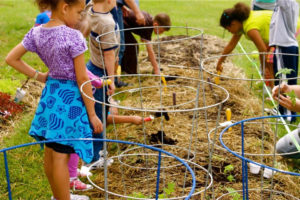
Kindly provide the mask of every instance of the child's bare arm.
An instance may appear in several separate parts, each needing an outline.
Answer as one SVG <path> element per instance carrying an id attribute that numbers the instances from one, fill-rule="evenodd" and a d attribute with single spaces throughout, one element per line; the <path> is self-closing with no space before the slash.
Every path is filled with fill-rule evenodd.
<path id="1" fill-rule="evenodd" d="M 112 50 L 106 51 L 104 51 L 104 60 L 106 71 L 107 69 L 108 76 L 112 76 L 114 75 L 115 67 L 115 51 L 113 48 Z M 111 77 L 112 82 L 109 87 L 110 87 L 110 89 L 109 93 L 112 94 L 114 93 L 115 88 L 114 81 L 114 77 Z"/>
<path id="2" fill-rule="evenodd" d="M 231 53 L 236 46 L 242 35 L 233 35 L 229 43 L 227 44 L 222 53 L 222 55 L 225 55 Z M 222 64 L 225 60 L 227 56 L 223 56 L 219 58 L 217 65 L 217 69 L 215 70 L 220 71 L 222 72 L 223 69 Z"/>
<path id="3" fill-rule="evenodd" d="M 148 53 L 148 57 L 153 67 L 154 73 L 154 74 L 159 75 L 160 73 L 158 65 L 156 61 L 156 57 L 151 43 L 148 41 L 142 39 L 142 41 L 146 43 L 146 48 Z"/>
<path id="4" fill-rule="evenodd" d="M 17 70 L 18 71 L 24 74 L 29 77 L 33 78 L 34 77 L 39 81 L 45 83 L 47 79 L 48 75 L 48 72 L 44 73 L 40 72 L 37 71 L 21 59 L 22 57 L 27 51 L 22 44 L 23 43 L 20 43 L 10 51 L 5 60 L 7 64 L 11 66 Z"/>
<path id="5" fill-rule="evenodd" d="M 139 116 L 128 116 L 112 115 L 108 115 L 107 119 L 107 123 L 109 124 L 116 123 L 116 124 L 121 123 L 132 123 L 138 125 L 143 123 L 143 118 Z"/>
<path id="6" fill-rule="evenodd" d="M 103 128 L 102 123 L 95 113 L 94 105 L 94 101 L 89 99 L 84 95 L 82 93 L 82 96 L 88 115 L 91 124 L 92 124 L 95 133 L 101 133 Z M 85 82 L 89 80 L 86 69 L 84 58 L 84 54 L 82 54 L 74 58 L 75 73 L 76 75 L 77 83 L 79 87 Z M 88 96 L 93 98 L 91 83 L 90 82 L 84 86 L 83 89 L 84 93 Z"/>

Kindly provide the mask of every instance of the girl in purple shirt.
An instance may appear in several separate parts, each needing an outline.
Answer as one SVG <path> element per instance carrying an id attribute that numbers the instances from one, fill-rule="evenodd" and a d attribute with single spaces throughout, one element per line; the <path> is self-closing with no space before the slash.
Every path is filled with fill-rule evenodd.
<path id="1" fill-rule="evenodd" d="M 33 28 L 27 33 L 22 42 L 11 51 L 6 58 L 7 63 L 20 72 L 41 82 L 46 83 L 30 129 L 29 134 L 38 140 L 66 139 L 79 138 L 92 138 L 92 132 L 101 134 L 102 129 L 102 124 L 95 113 L 94 106 L 94 101 L 90 100 L 80 93 L 79 87 L 85 82 L 89 80 L 86 70 L 84 58 L 84 53 L 87 49 L 85 41 L 82 35 L 79 31 L 73 29 L 80 19 L 80 14 L 85 5 L 85 0 L 36 0 L 37 5 L 41 7 L 51 7 L 52 15 L 50 21 L 46 24 Z M 69 182 L 68 161 L 71 153 L 77 153 L 85 162 L 89 163 L 93 157 L 93 147 L 92 141 L 66 141 L 58 142 L 46 143 L 44 158 L 44 169 L 52 190 L 53 195 L 52 199 L 88 199 L 88 196 L 70 195 L 69 190 Z M 42 73 L 34 69 L 21 59 L 28 51 L 37 53 L 49 69 L 49 72 Z M 88 96 L 92 97 L 92 89 L 90 84 L 86 84 L 83 90 Z M 93 130 L 89 127 L 91 123 Z"/>

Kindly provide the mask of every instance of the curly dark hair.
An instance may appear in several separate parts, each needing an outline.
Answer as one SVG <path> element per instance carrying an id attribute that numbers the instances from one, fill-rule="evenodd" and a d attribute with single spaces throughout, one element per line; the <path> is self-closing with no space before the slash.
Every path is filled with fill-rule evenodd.
<path id="1" fill-rule="evenodd" d="M 81 0 L 35 0 L 35 1 L 39 8 L 43 10 L 50 7 L 52 9 L 50 10 L 55 10 L 57 6 L 60 1 L 64 1 L 65 3 L 70 4 L 70 5 L 75 4 Z"/>
<path id="2" fill-rule="evenodd" d="M 240 2 L 236 4 L 235 4 L 233 8 L 231 8 L 224 10 L 221 16 L 220 21 L 220 25 L 225 28 L 229 26 L 233 20 L 236 20 L 242 23 L 244 21 L 249 18 L 250 12 L 250 7 L 247 5 L 241 2 Z"/>

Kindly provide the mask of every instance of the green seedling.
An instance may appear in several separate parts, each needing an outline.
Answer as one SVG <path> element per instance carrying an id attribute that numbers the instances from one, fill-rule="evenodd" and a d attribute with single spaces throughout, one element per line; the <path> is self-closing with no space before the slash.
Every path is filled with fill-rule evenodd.
<path id="1" fill-rule="evenodd" d="M 292 92 L 285 93 L 285 95 L 289 96 L 292 102 L 292 105 L 295 106 L 296 104 L 296 95 L 294 90 L 290 91 Z"/>
<path id="2" fill-rule="evenodd" d="M 129 196 L 136 198 L 146 198 L 144 199 L 148 198 L 152 198 L 153 197 L 148 197 L 143 194 L 140 192 L 133 192 L 133 194 Z M 128 200 L 135 200 L 130 198 L 129 198 Z"/>
<path id="3" fill-rule="evenodd" d="M 277 72 L 275 76 L 278 77 L 279 77 L 280 74 L 286 74 L 284 75 L 288 74 L 291 74 L 292 71 L 295 71 L 293 69 L 283 68 L 281 69 Z"/>
<path id="4" fill-rule="evenodd" d="M 171 197 L 171 194 L 175 192 L 175 184 L 174 182 L 170 182 L 169 184 L 168 182 L 168 187 L 163 189 L 164 193 L 159 195 L 159 199 L 163 199 Z"/>
<path id="5" fill-rule="evenodd" d="M 233 171 L 234 170 L 234 166 L 230 164 L 230 165 L 225 166 L 224 173 L 227 174 Z"/>
<path id="6" fill-rule="evenodd" d="M 232 198 L 234 200 L 241 200 L 241 196 L 235 189 L 231 188 L 226 188 L 226 190 L 231 194 L 229 194 Z"/>
<path id="7" fill-rule="evenodd" d="M 232 165 L 227 165 L 226 167 L 225 165 L 224 174 L 225 174 L 229 175 L 226 177 L 229 182 L 233 182 L 235 179 L 233 175 L 230 173 L 234 170 L 234 166 Z"/>
<path id="8" fill-rule="evenodd" d="M 160 194 L 159 194 L 158 198 L 160 199 L 164 199 L 172 197 L 171 196 L 175 191 L 175 184 L 174 182 L 170 182 L 167 187 L 163 189 L 164 193 Z M 130 196 L 136 198 L 142 198 L 149 199 L 153 198 L 151 196 L 149 197 L 146 196 L 140 192 L 133 192 Z M 128 200 L 134 200 L 130 198 L 129 198 Z"/>

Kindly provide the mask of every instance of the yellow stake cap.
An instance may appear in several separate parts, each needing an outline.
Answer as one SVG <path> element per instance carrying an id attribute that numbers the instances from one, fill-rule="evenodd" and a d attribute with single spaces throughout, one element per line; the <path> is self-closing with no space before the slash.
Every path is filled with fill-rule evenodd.
<path id="1" fill-rule="evenodd" d="M 117 70 L 117 75 L 120 76 L 121 74 L 121 67 L 122 66 L 118 65 Z"/>
<path id="2" fill-rule="evenodd" d="M 231 110 L 230 108 L 227 108 L 225 114 L 226 112 L 226 115 L 227 121 L 231 121 L 231 113 L 232 115 Z M 229 131 L 233 130 L 231 129 L 233 128 L 229 128 Z"/>
<path id="3" fill-rule="evenodd" d="M 163 74 L 161 74 L 161 79 L 163 83 L 165 92 L 167 91 L 167 83 Z"/>
<path id="4" fill-rule="evenodd" d="M 111 79 L 108 79 L 104 80 L 104 85 L 110 85 L 112 83 Z"/>
<path id="5" fill-rule="evenodd" d="M 220 78 L 221 77 L 217 76 L 215 78 L 215 84 L 219 85 L 220 83 Z M 221 73 L 222 72 L 218 70 L 217 73 L 217 75 L 220 75 Z"/>

